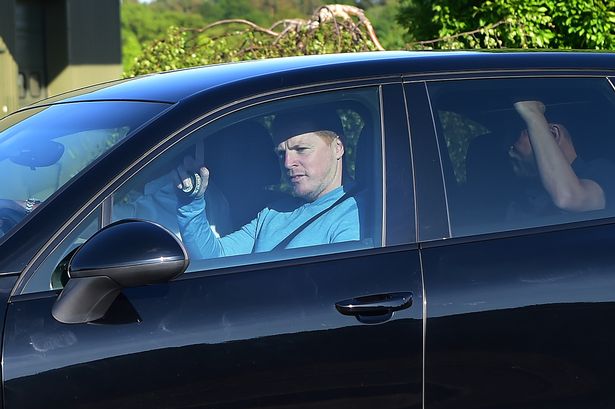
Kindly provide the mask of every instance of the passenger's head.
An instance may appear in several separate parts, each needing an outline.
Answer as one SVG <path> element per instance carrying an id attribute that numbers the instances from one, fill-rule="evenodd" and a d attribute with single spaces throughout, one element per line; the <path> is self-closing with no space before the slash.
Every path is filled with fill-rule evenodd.
<path id="1" fill-rule="evenodd" d="M 510 147 L 509 154 L 513 160 L 515 165 L 515 171 L 518 175 L 527 176 L 536 174 L 536 162 L 528 130 L 524 129 L 520 133 L 514 144 Z M 564 125 L 557 123 L 548 123 L 549 129 L 555 140 L 568 162 L 572 163 L 577 156 L 570 133 Z"/>
<path id="2" fill-rule="evenodd" d="M 288 180 L 293 190 L 294 195 L 309 201 L 313 201 L 342 185 L 342 178 L 344 147 L 342 126 L 339 118 L 334 110 L 300 109 L 277 114 L 273 124 L 273 136 L 275 148 Z"/>

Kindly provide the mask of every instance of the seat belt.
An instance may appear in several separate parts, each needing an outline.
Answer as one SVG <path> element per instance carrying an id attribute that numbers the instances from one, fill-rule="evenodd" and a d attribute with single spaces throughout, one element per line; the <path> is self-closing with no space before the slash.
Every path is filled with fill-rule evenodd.
<path id="1" fill-rule="evenodd" d="M 347 192 L 331 205 L 310 218 L 292 232 L 283 240 L 274 247 L 271 251 L 277 251 L 283 249 L 300 233 L 307 227 L 316 220 L 324 214 L 354 195 L 356 190 L 358 190 L 357 185 L 353 185 Z M 255 243 L 252 252 L 254 252 L 256 244 L 256 238 Z"/>

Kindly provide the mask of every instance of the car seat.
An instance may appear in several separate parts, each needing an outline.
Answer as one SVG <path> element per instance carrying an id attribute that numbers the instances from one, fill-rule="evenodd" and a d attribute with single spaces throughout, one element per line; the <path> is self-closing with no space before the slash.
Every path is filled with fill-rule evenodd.
<path id="1" fill-rule="evenodd" d="M 355 182 L 358 188 L 355 197 L 359 209 L 360 231 L 360 235 L 361 239 L 374 239 L 375 231 L 374 227 L 377 223 L 374 205 L 376 194 L 376 175 L 380 175 L 378 161 L 375 160 L 375 153 L 381 151 L 376 145 L 375 135 L 371 124 L 366 124 L 361 131 L 356 145 L 355 166 Z"/>
<path id="2" fill-rule="evenodd" d="M 277 158 L 274 152 L 273 142 L 267 129 L 257 121 L 249 120 L 232 125 L 216 133 L 205 140 L 205 162 L 210 171 L 210 178 L 220 190 L 225 197 L 229 204 L 233 231 L 250 222 L 269 203 L 281 195 L 272 187 L 278 185 L 280 181 L 280 170 Z"/>
<path id="3" fill-rule="evenodd" d="M 458 221 L 463 225 L 470 225 L 488 222 L 500 222 L 504 220 L 507 206 L 514 200 L 517 181 L 508 154 L 509 145 L 508 138 L 497 136 L 491 133 L 486 133 L 475 138 L 468 147 L 466 159 L 466 170 L 467 180 L 464 197 L 463 219 Z"/>

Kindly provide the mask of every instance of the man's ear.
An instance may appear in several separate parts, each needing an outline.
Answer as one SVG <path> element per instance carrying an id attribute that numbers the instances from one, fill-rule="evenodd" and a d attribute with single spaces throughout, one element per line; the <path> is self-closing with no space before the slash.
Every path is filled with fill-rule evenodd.
<path id="1" fill-rule="evenodd" d="M 338 137 L 336 138 L 335 138 L 333 142 L 335 145 L 336 159 L 340 159 L 344 154 L 344 146 L 340 138 Z"/>

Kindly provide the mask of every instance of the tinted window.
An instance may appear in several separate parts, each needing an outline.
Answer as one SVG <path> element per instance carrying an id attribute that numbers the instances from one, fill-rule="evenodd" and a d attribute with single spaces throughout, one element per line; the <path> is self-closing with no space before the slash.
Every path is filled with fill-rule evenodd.
<path id="1" fill-rule="evenodd" d="M 188 271 L 200 271 L 223 267 L 376 247 L 382 244 L 382 174 L 379 95 L 376 87 L 354 91 L 336 92 L 292 98 L 260 105 L 224 117 L 193 132 L 130 179 L 112 195 L 112 221 L 128 218 L 140 218 L 159 223 L 184 240 L 191 254 L 191 262 Z M 336 189 L 316 211 L 309 208 L 319 200 L 299 197 L 288 174 L 289 168 L 284 152 L 280 152 L 280 134 L 297 131 L 311 133 L 309 124 L 302 124 L 302 115 L 320 125 L 329 124 L 333 133 L 319 134 L 317 141 L 326 141 L 325 147 L 334 147 L 339 138 L 344 149 L 340 157 L 342 187 Z M 216 239 L 238 231 L 245 231 L 256 219 L 260 230 L 267 224 L 262 215 L 279 213 L 287 216 L 269 226 L 268 247 L 256 248 L 251 244 L 248 251 L 232 251 L 214 256 L 194 252 L 200 241 L 183 236 L 178 219 L 178 208 L 193 200 L 178 189 L 176 175 L 188 156 L 208 168 L 209 180 L 204 199 L 205 213 L 197 205 L 195 216 L 197 220 L 208 220 L 208 228 Z M 100 227 L 100 209 L 81 222 L 39 267 L 24 289 L 25 293 L 61 288 L 66 279 L 66 264 L 73 250 L 91 236 Z M 294 162 L 302 164 L 305 171 L 292 173 L 300 179 L 311 171 L 321 172 L 328 170 L 320 159 L 310 163 L 303 159 Z M 295 143 L 289 150 L 300 156 L 300 149 L 314 147 Z M 269 251 L 286 238 L 288 243 Z M 329 157 L 329 162 L 337 162 L 337 157 Z M 298 241 L 287 239 L 294 234 Z M 304 215 L 293 217 L 293 212 Z"/>
<path id="2" fill-rule="evenodd" d="M 113 220 L 134 217 L 156 221 L 183 239 L 191 257 L 190 271 L 234 265 L 366 248 L 381 245 L 381 159 L 378 91 L 374 88 L 357 91 L 335 92 L 292 98 L 256 106 L 227 116 L 196 131 L 129 181 L 114 195 Z M 207 182 L 204 198 L 190 196 L 190 188 Z M 198 170 L 205 166 L 209 175 L 207 180 Z M 178 184 L 189 193 L 178 190 Z"/>
<path id="3" fill-rule="evenodd" d="M 0 237 L 15 225 L 40 202 L 48 198 L 92 162 L 105 153 L 133 130 L 165 109 L 168 105 L 153 103 L 118 102 L 89 102 L 58 105 L 31 109 L 13 114 L 0 121 L 0 174 L 12 176 L 4 179 L 0 185 Z"/>
<path id="4" fill-rule="evenodd" d="M 522 228 L 612 216 L 615 212 L 615 102 L 612 88 L 605 78 L 525 78 L 518 79 L 469 80 L 432 83 L 428 85 L 439 139 L 453 236 Z"/>

